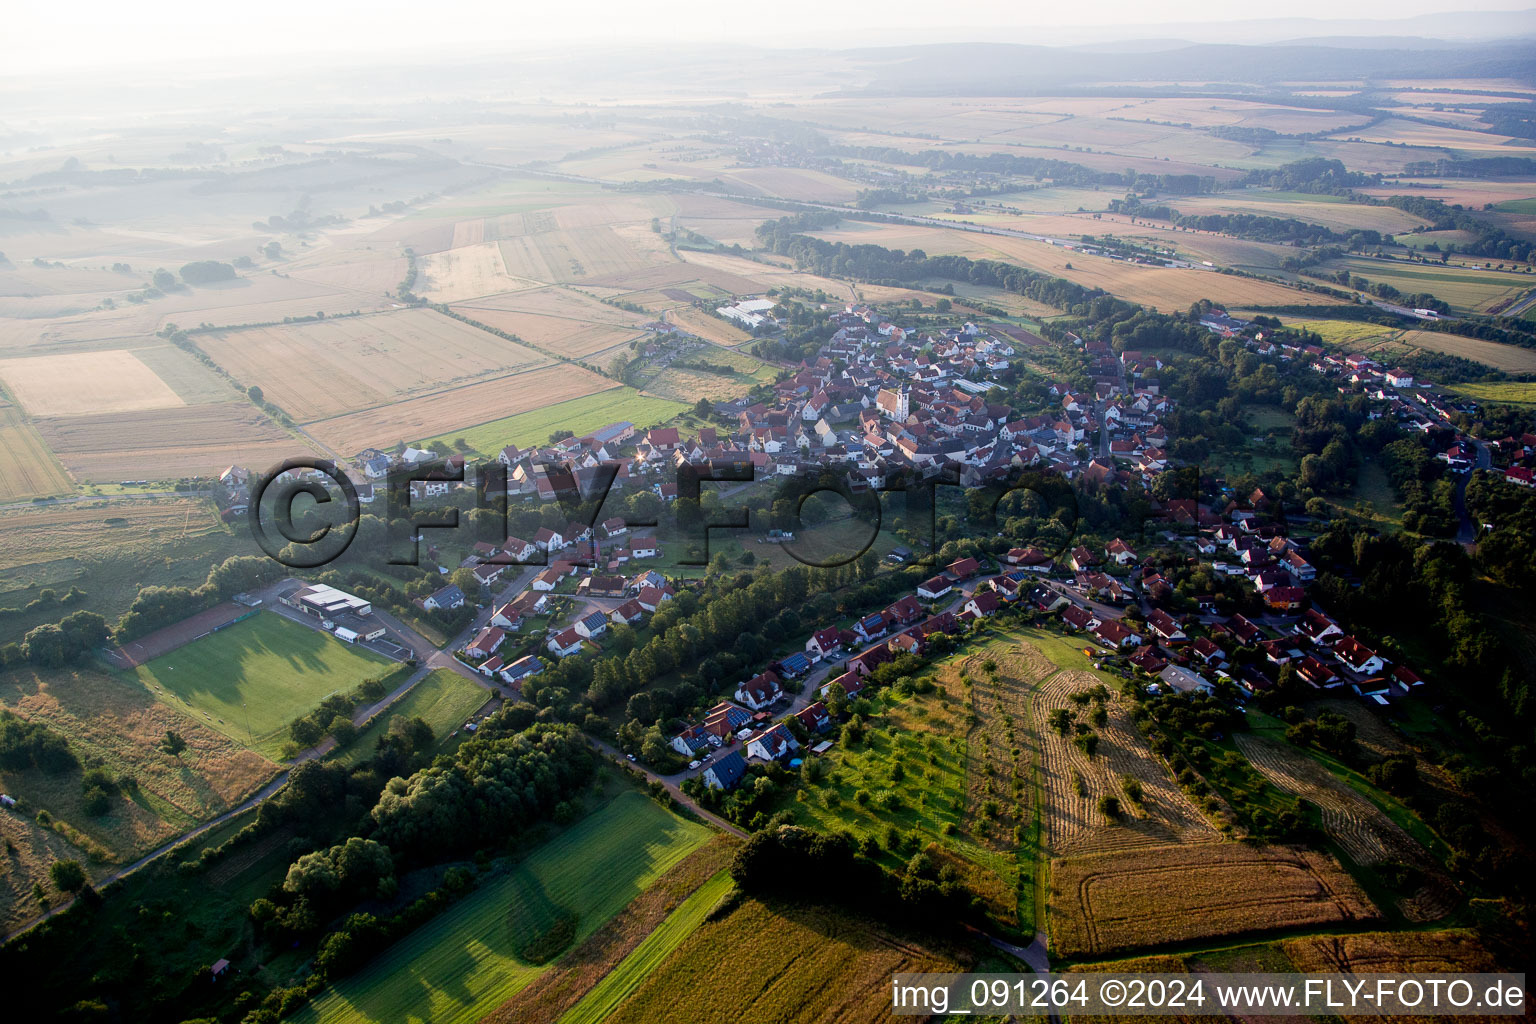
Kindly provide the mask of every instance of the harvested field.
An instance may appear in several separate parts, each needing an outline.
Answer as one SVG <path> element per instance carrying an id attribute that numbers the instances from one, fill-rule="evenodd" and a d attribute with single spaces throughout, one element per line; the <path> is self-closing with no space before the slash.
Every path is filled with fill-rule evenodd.
<path id="1" fill-rule="evenodd" d="M 710 254 L 685 252 L 686 262 L 675 262 L 641 268 L 627 273 L 609 275 L 587 281 L 588 285 L 618 288 L 628 292 L 641 292 L 702 282 L 730 294 L 740 296 L 760 293 L 767 287 L 757 278 L 703 264 L 700 258 Z M 663 298 L 664 303 L 670 307 L 676 301 Z M 743 260 L 749 267 L 757 265 Z"/>
<path id="2" fill-rule="evenodd" d="M 727 867 L 736 845 L 731 837 L 721 836 L 689 855 L 628 904 L 623 911 L 585 941 L 556 962 L 555 967 L 484 1018 L 481 1024 L 522 1024 L 527 1021 L 554 1021 L 578 1002 L 666 920 L 674 908 L 718 872 Z"/>
<path id="3" fill-rule="evenodd" d="M 112 650 L 109 655 L 119 668 L 135 668 L 152 659 L 168 653 L 206 634 L 229 625 L 253 613 L 252 608 L 224 601 L 219 605 Z"/>
<path id="4" fill-rule="evenodd" d="M 90 353 L 50 355 L 0 360 L 0 379 L 22 407 L 34 417 L 67 416 L 175 408 L 186 403 L 129 350 L 115 349 Z"/>
<path id="5" fill-rule="evenodd" d="M 267 399 L 303 423 L 392 403 L 412 395 L 516 373 L 550 363 L 548 356 L 426 309 L 411 309 L 370 316 L 259 328 L 198 336 L 198 345 L 237 380 L 261 386 Z"/>
<path id="6" fill-rule="evenodd" d="M 892 973 L 912 971 L 948 972 L 964 969 L 963 954 L 889 934 L 847 912 L 806 906 L 770 905 L 754 900 L 743 903 L 726 917 L 700 926 L 608 1019 L 609 1024 L 654 1024 L 686 1006 L 688 1019 L 756 1024 L 837 1021 L 852 1024 L 890 1020 L 889 986 Z"/>
<path id="7" fill-rule="evenodd" d="M 1458 901 L 1454 886 L 1419 844 L 1371 802 L 1331 774 L 1326 768 L 1289 744 L 1248 733 L 1237 733 L 1234 739 L 1240 751 L 1259 772 L 1280 790 L 1306 799 L 1320 808 L 1323 829 L 1337 842 L 1348 858 L 1363 866 L 1402 864 L 1424 874 L 1424 884 L 1411 896 L 1398 901 L 1405 918 L 1418 923 L 1435 920 L 1448 914 Z"/>
<path id="8" fill-rule="evenodd" d="M 1054 675 L 1037 689 L 1033 703 L 1037 733 L 1042 740 L 1041 775 L 1047 803 L 1045 847 L 1052 857 L 1081 856 L 1172 844 L 1214 843 L 1220 834 L 1179 788 L 1134 725 L 1122 698 L 1112 694 L 1106 702 L 1107 724 L 1095 728 L 1100 738 L 1094 758 L 1089 758 L 1074 741 L 1050 726 L 1049 717 L 1059 709 L 1067 709 L 1085 726 L 1092 703 L 1079 707 L 1070 695 L 1102 685 L 1103 679 L 1086 672 L 1067 670 Z M 1122 793 L 1121 779 L 1128 774 L 1137 778 L 1143 787 L 1143 800 L 1139 806 Z M 1120 803 L 1123 812 L 1118 820 L 1107 820 L 1096 805 L 1102 796 L 1114 796 Z"/>
<path id="9" fill-rule="evenodd" d="M 573 359 L 582 359 L 629 342 L 645 334 L 638 325 L 640 318 L 609 307 L 601 307 L 609 314 L 605 320 L 591 320 L 544 315 L 517 310 L 490 308 L 476 304 L 464 304 L 453 307 L 455 311 L 476 321 L 512 334 L 532 344 Z M 615 323 L 611 321 L 629 315 L 637 322 L 633 324 Z"/>
<path id="10" fill-rule="evenodd" d="M 1364 974 L 1377 973 L 1460 972 L 1492 972 L 1500 970 L 1496 958 L 1482 946 L 1471 931 L 1448 930 L 1435 932 L 1362 933 L 1346 935 L 1318 935 L 1286 940 L 1280 946 L 1299 972 Z"/>
<path id="11" fill-rule="evenodd" d="M 694 334 L 716 344 L 733 348 L 750 342 L 754 339 L 750 333 L 730 323 L 690 306 L 685 306 L 666 311 L 665 319 Z"/>
<path id="12" fill-rule="evenodd" d="M 15 407 L 0 401 L 0 502 L 18 501 L 67 494 L 73 491 L 73 485 L 62 466 L 35 430 Z"/>
<path id="13" fill-rule="evenodd" d="M 161 410 L 45 419 L 37 422 L 39 432 L 77 481 L 103 483 L 126 479 L 173 480 L 192 475 L 215 475 L 233 463 L 264 468 L 289 457 L 309 453 L 306 445 L 280 429 L 252 404 L 237 402 Z"/>
<path id="14" fill-rule="evenodd" d="M 507 276 L 548 283 L 581 282 L 597 283 L 611 276 L 633 273 L 673 259 L 666 242 L 649 228 L 650 213 L 631 203 L 598 203 L 504 216 L 487 223 L 487 241 L 494 232 Z M 608 209 L 629 222 L 606 219 Z"/>
<path id="15" fill-rule="evenodd" d="M 451 303 L 507 291 L 538 286 L 538 281 L 515 277 L 506 272 L 499 244 L 495 242 L 460 242 L 456 231 L 454 248 L 427 255 L 421 259 L 416 293 L 434 303 Z M 471 221 L 462 224 L 483 225 L 484 221 Z"/>
<path id="16" fill-rule="evenodd" d="M 196 498 L 128 499 L 87 500 L 49 506 L 26 507 L 0 512 L 0 569 L 12 574 L 19 567 L 57 559 L 76 557 L 108 548 L 121 550 L 146 544 L 162 546 L 212 534 L 228 534 L 228 528 L 219 521 L 210 501 Z"/>
<path id="17" fill-rule="evenodd" d="M 309 425 L 308 431 L 338 452 L 351 454 L 370 446 L 394 444 L 397 440 L 463 434 L 468 427 L 619 387 L 618 383 L 567 363 L 410 399 L 385 407 L 323 420 Z"/>
<path id="18" fill-rule="evenodd" d="M 81 807 L 81 767 L 54 776 L 36 770 L 0 773 L 5 792 L 21 796 L 66 822 L 119 861 L 127 861 L 235 804 L 267 780 L 277 769 L 272 762 L 159 701 L 132 681 L 86 668 L 54 670 L 20 669 L 0 675 L 0 704 L 26 718 L 39 721 L 65 735 L 81 762 L 100 763 L 116 777 L 132 777 L 139 789 L 114 798 L 107 814 L 91 818 Z M 189 744 L 179 757 L 157 749 L 167 730 L 177 731 Z"/>
<path id="19" fill-rule="evenodd" d="M 1232 843 L 1208 843 L 1191 846 L 1152 848 L 1053 861 L 1050 914 L 1053 951 L 1067 957 L 1100 955 L 1156 945 L 1337 922 L 1358 923 L 1379 917 L 1363 892 L 1329 856 L 1312 851 L 1279 846 L 1256 848 Z"/>

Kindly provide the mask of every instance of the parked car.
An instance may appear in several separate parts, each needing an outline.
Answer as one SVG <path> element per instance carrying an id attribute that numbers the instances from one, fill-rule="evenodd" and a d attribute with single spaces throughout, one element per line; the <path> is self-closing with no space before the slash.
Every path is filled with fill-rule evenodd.
<path id="1" fill-rule="evenodd" d="M 702 762 L 696 759 L 690 762 L 688 766 L 690 770 L 695 770 L 699 768 Z"/>

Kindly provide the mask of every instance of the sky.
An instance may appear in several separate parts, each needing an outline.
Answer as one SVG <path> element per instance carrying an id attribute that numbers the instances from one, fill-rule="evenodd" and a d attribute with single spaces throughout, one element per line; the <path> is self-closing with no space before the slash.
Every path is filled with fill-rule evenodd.
<path id="1" fill-rule="evenodd" d="M 495 44 L 512 50 L 550 46 L 718 42 L 758 45 L 817 45 L 834 47 L 973 38 L 1028 42 L 1037 29 L 1042 43 L 1142 34 L 1139 26 L 1164 23 L 1198 26 L 1278 13 L 1217 0 L 1148 3 L 1144 0 L 1076 0 L 1067 4 L 1037 0 L 972 0 L 956 5 L 935 5 L 929 0 L 787 0 L 748 5 L 737 0 L 502 0 L 257 0 L 245 3 L 210 0 L 69 0 L 19 0 L 19 8 L 6 5 L 4 30 L 0 30 L 0 75 L 144 64 L 167 65 L 202 58 L 245 58 L 296 53 L 355 55 Z M 1335 19 L 1395 19 L 1471 8 L 1482 11 L 1517 11 L 1534 6 L 1529 0 L 1359 0 L 1289 0 L 1285 17 Z M 1061 30 L 1075 27 L 1093 31 L 1074 37 Z"/>

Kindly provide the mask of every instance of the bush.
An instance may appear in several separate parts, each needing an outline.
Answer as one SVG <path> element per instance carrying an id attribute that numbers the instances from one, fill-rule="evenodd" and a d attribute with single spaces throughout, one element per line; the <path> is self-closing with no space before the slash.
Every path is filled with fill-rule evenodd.
<path id="1" fill-rule="evenodd" d="M 1122 810 L 1119 800 L 1115 796 L 1108 794 L 1103 794 L 1098 801 L 1098 809 L 1106 818 L 1117 819 L 1121 816 Z"/>

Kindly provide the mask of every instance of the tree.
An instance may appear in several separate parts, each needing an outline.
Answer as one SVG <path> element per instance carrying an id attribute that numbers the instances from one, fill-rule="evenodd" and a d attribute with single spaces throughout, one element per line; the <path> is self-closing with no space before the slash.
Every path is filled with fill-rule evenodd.
<path id="1" fill-rule="evenodd" d="M 188 746 L 187 741 L 177 732 L 168 729 L 158 748 L 171 756 L 179 756 Z"/>
<path id="2" fill-rule="evenodd" d="M 152 274 L 152 282 L 153 286 L 161 291 L 168 291 L 174 289 L 177 285 L 176 278 L 167 270 L 163 268 L 159 268 Z"/>
<path id="3" fill-rule="evenodd" d="M 712 405 L 707 398 L 700 398 L 696 403 L 693 410 L 694 415 L 698 418 L 707 420 L 712 413 L 713 409 Z"/>
<path id="4" fill-rule="evenodd" d="M 50 876 L 53 883 L 59 891 L 72 894 L 79 893 L 85 886 L 87 882 L 87 876 L 81 864 L 75 860 L 61 860 L 53 863 L 50 868 Z"/>
<path id="5" fill-rule="evenodd" d="M 264 392 L 259 386 L 253 384 L 246 389 L 247 396 L 250 401 L 259 405 L 264 401 Z"/>
<path id="6" fill-rule="evenodd" d="M 658 726 L 653 726 L 645 733 L 641 746 L 641 757 L 648 763 L 654 765 L 664 763 L 668 758 L 671 748 Z"/>
<path id="7" fill-rule="evenodd" d="M 62 629 L 57 624 L 45 624 L 34 628 L 25 635 L 22 644 L 23 653 L 30 663 L 44 667 L 57 668 L 65 664 L 69 655 L 67 639 Z"/>

